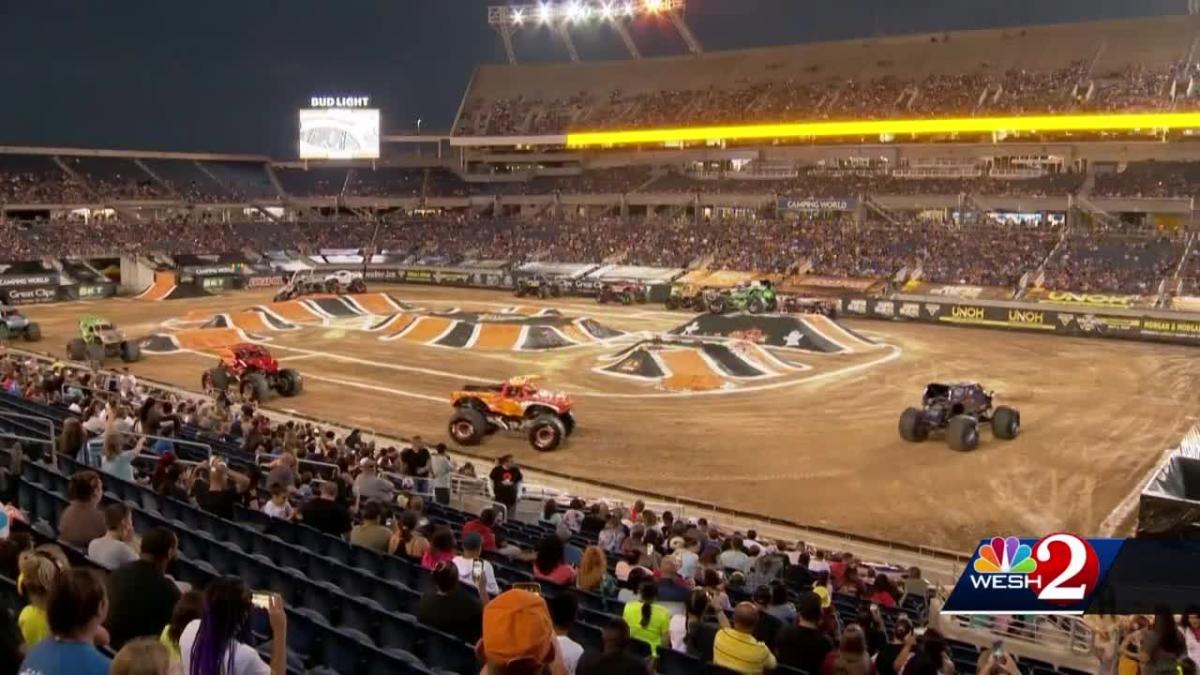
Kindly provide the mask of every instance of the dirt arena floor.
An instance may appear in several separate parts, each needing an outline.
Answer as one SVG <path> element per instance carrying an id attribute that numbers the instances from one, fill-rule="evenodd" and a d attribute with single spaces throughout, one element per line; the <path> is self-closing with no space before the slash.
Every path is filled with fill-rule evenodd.
<path id="1" fill-rule="evenodd" d="M 1182 347 L 871 321 L 850 321 L 845 325 L 880 344 L 844 354 L 804 354 L 786 358 L 795 368 L 776 378 L 742 384 L 732 391 L 670 391 L 593 370 L 634 339 L 629 336 L 545 352 L 444 348 L 398 340 L 382 341 L 361 319 L 266 334 L 274 354 L 306 376 L 302 396 L 272 401 L 272 406 L 389 434 L 445 440 L 449 392 L 463 384 L 525 374 L 543 375 L 544 387 L 568 392 L 576 399 L 578 430 L 558 452 L 539 455 L 518 435 L 495 434 L 469 452 L 489 458 L 512 452 L 522 464 L 715 503 L 812 525 L 965 552 L 982 536 L 1015 534 L 1035 536 L 1062 528 L 1093 536 L 1114 524 L 1110 514 L 1138 490 L 1161 456 L 1198 418 L 1194 384 L 1200 377 L 1200 352 Z M 1023 430 L 1014 442 L 997 441 L 986 431 L 976 452 L 954 453 L 939 438 L 914 446 L 899 439 L 896 420 L 904 407 L 917 403 L 927 381 L 977 380 L 996 390 L 999 401 L 1021 409 Z M 249 291 L 230 295 L 160 302 L 114 299 L 29 308 L 27 313 L 42 324 L 45 339 L 36 348 L 61 356 L 81 314 L 102 314 L 136 337 L 158 332 L 180 316 L 234 311 L 269 302 L 270 291 Z M 550 307 L 627 332 L 664 331 L 687 323 L 691 316 L 651 306 L 603 306 L 578 298 L 539 302 L 490 291 L 396 286 L 382 289 L 398 300 L 428 307 L 495 312 L 513 306 Z M 210 353 L 187 352 L 147 356 L 131 368 L 138 375 L 198 390 L 202 371 L 216 360 Z M 1119 532 L 1131 527 L 1129 517 L 1114 522 Z"/>

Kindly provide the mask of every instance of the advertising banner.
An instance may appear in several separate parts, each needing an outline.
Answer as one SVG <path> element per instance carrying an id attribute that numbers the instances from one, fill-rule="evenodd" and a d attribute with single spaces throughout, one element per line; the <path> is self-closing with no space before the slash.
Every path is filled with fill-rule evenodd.
<path id="1" fill-rule="evenodd" d="M 39 273 L 35 274 L 8 274 L 0 275 L 0 289 L 24 287 L 45 286 L 54 286 L 58 284 L 58 275 L 55 273 Z"/>
<path id="2" fill-rule="evenodd" d="M 858 199 L 853 197 L 841 198 L 798 198 L 780 197 L 777 201 L 777 210 L 782 211 L 805 212 L 840 211 L 854 211 L 858 206 Z"/>
<path id="3" fill-rule="evenodd" d="M 984 286 L 968 285 L 938 284 L 915 280 L 906 281 L 900 291 L 902 294 L 934 296 L 972 300 L 980 299 L 1001 300 L 1011 300 L 1014 292 L 1010 289 Z"/>
<path id="4" fill-rule="evenodd" d="M 282 286 L 285 282 L 283 274 L 260 274 L 256 275 L 245 277 L 244 287 L 249 289 L 256 288 L 268 288 Z"/>
<path id="5" fill-rule="evenodd" d="M 60 299 L 72 299 L 85 300 L 92 299 L 98 299 L 108 297 L 112 297 L 116 295 L 117 285 L 110 283 L 99 284 L 91 283 L 81 283 L 76 286 L 70 287 L 62 287 L 60 290 Z"/>
<path id="6" fill-rule="evenodd" d="M 1048 304 L 1053 304 L 1075 306 L 1091 308 L 1118 308 L 1149 307 L 1151 303 L 1151 299 L 1138 295 L 1117 294 L 1105 293 L 1090 293 L 1037 289 L 1030 289 L 1023 298 L 1026 301 Z"/>
<path id="7" fill-rule="evenodd" d="M 21 305 L 44 304 L 56 302 L 60 299 L 59 287 L 47 285 L 37 286 L 22 285 L 6 287 L 0 286 L 0 303 L 11 305 Z"/>

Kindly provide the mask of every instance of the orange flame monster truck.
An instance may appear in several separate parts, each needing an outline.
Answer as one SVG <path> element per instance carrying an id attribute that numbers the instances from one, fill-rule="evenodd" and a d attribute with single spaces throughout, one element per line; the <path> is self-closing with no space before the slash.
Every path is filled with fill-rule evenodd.
<path id="1" fill-rule="evenodd" d="M 539 389 L 536 385 L 534 377 L 514 377 L 502 383 L 485 385 L 467 385 L 451 394 L 451 401 L 454 411 L 449 422 L 449 434 L 456 442 L 465 446 L 478 444 L 484 437 L 500 429 L 526 433 L 530 443 L 535 450 L 546 452 L 556 449 L 574 430 L 575 422 L 572 412 L 573 402 L 566 394 Z"/>
<path id="2" fill-rule="evenodd" d="M 293 369 L 280 367 L 279 363 L 266 348 L 256 344 L 240 343 L 219 351 L 220 363 L 202 374 L 202 386 L 205 391 L 225 391 L 231 385 L 236 386 L 244 400 L 266 401 L 274 393 L 287 397 L 297 396 L 303 389 L 303 381 L 299 373 Z"/>

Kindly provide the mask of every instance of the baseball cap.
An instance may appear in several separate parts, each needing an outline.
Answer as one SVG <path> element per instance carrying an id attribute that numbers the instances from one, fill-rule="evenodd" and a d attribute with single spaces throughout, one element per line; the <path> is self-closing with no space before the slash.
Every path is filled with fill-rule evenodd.
<path id="1" fill-rule="evenodd" d="M 480 644 L 482 656 L 487 663 L 497 665 L 507 665 L 515 661 L 527 660 L 544 662 L 553 655 L 552 646 L 556 637 L 545 601 L 538 595 L 522 590 L 509 590 L 496 597 L 484 607 L 482 638 Z"/>

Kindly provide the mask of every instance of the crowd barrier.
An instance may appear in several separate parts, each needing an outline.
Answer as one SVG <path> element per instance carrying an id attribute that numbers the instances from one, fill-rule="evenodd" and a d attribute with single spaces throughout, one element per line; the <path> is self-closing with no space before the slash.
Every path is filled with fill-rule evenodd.
<path id="1" fill-rule="evenodd" d="M 884 298 L 859 296 L 842 298 L 839 316 L 905 321 L 1032 332 L 1079 337 L 1096 337 L 1161 342 L 1200 346 L 1200 314 L 1188 314 L 1086 306 L 1073 308 L 1009 301 L 964 300 L 945 297 L 936 298 L 903 296 Z"/>

